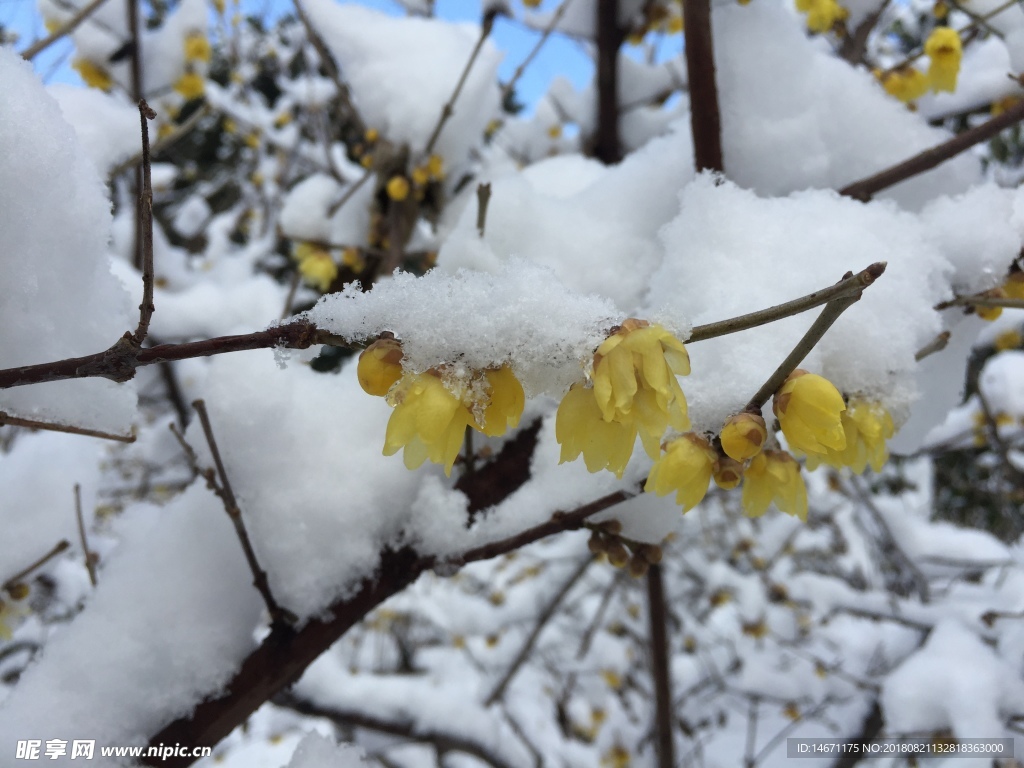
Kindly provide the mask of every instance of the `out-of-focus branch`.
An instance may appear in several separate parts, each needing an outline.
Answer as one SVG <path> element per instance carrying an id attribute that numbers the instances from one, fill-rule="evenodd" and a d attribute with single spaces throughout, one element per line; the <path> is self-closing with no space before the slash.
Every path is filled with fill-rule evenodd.
<path id="1" fill-rule="evenodd" d="M 508 82 L 502 86 L 502 100 L 507 99 L 513 92 L 515 85 L 546 42 L 564 15 L 572 0 L 563 0 L 552 16 L 533 48 L 517 68 Z"/>
<path id="2" fill-rule="evenodd" d="M 81 486 L 77 482 L 74 487 L 75 507 L 77 523 L 80 541 L 82 547 L 84 562 L 88 572 L 91 584 L 94 588 L 97 584 L 96 571 L 96 555 L 89 549 L 83 514 L 81 499 Z"/>
<path id="3" fill-rule="evenodd" d="M 26 60 L 30 60 L 53 44 L 71 33 L 107 0 L 93 0 L 82 8 L 64 24 L 48 36 L 32 44 L 20 54 Z"/>
<path id="4" fill-rule="evenodd" d="M 596 5 L 597 79 L 598 102 L 597 107 L 597 123 L 593 155 L 606 164 L 616 163 L 623 158 L 619 128 L 618 78 L 618 54 L 626 35 L 618 22 L 618 0 L 598 0 Z"/>
<path id="5" fill-rule="evenodd" d="M 480 35 L 461 74 L 449 99 L 444 105 L 438 120 L 424 149 L 424 154 L 429 156 L 432 152 L 435 145 L 446 123 L 454 113 L 454 105 L 483 46 L 493 28 L 496 13 L 486 12 L 482 21 Z"/>
<path id="6" fill-rule="evenodd" d="M 716 82 L 710 8 L 710 0 L 683 0 L 685 50 L 690 94 L 691 128 L 694 147 L 694 157 L 695 167 L 698 172 L 708 170 L 721 173 L 724 169 L 721 142 L 721 121 Z"/>
<path id="7" fill-rule="evenodd" d="M 140 307 L 140 318 L 133 339 L 135 345 L 141 346 L 147 336 L 150 323 L 155 307 L 153 303 L 154 283 L 153 201 L 148 121 L 156 118 L 156 114 L 143 99 L 139 99 L 138 105 L 140 116 L 142 143 L 141 183 L 138 190 L 137 226 L 138 242 L 141 252 L 141 259 L 143 286 L 143 295 Z"/>
<path id="8" fill-rule="evenodd" d="M 1016 124 L 1024 118 L 1024 102 L 1020 102 L 982 124 L 961 133 L 943 143 L 922 152 L 896 165 L 842 188 L 840 194 L 865 202 L 869 201 L 877 193 L 892 186 L 929 170 L 974 146 L 993 137 L 1003 130 Z"/>
<path id="9" fill-rule="evenodd" d="M 69 425 L 50 422 L 45 422 L 17 417 L 0 411 L 0 427 L 7 425 L 26 428 L 67 433 L 112 440 L 127 443 L 133 443 L 136 439 L 135 435 L 121 435 Z"/>
<path id="10" fill-rule="evenodd" d="M 150 151 L 150 156 L 157 154 L 175 143 L 195 129 L 201 119 L 211 113 L 212 109 L 208 102 L 187 117 L 186 121 L 174 127 L 171 132 L 151 144 Z M 144 155 L 140 152 L 114 166 L 109 173 L 110 178 L 116 176 L 142 163 Z"/>
<path id="11" fill-rule="evenodd" d="M 388 719 L 360 711 L 323 705 L 287 692 L 275 697 L 272 703 L 307 716 L 325 718 L 341 726 L 363 728 L 417 742 L 433 745 L 442 752 L 460 752 L 474 757 L 493 768 L 512 768 L 512 765 L 472 738 L 451 732 L 419 728 L 414 722 Z"/>
<path id="12" fill-rule="evenodd" d="M 31 573 L 41 567 L 50 560 L 68 549 L 72 545 L 66 540 L 60 540 L 51 550 L 28 566 L 7 579 L 0 585 L 0 589 L 7 590 L 14 585 L 22 581 Z"/>

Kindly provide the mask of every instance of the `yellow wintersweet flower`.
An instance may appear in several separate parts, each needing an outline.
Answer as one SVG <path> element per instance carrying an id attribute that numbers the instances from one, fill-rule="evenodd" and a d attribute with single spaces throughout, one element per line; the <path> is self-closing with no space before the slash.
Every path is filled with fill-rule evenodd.
<path id="1" fill-rule="evenodd" d="M 670 442 L 666 447 L 665 451 L 655 462 L 645 484 L 645 491 L 653 492 L 662 497 L 673 491 L 676 491 L 676 502 L 681 505 L 684 513 L 696 505 L 705 497 L 712 475 L 713 466 L 718 458 L 717 453 L 703 437 L 691 432 Z"/>
<path id="2" fill-rule="evenodd" d="M 1015 272 L 1010 274 L 1004 282 L 1002 286 L 1003 291 L 1007 298 L 1019 300 L 1024 299 L 1024 272 Z"/>
<path id="3" fill-rule="evenodd" d="M 413 184 L 417 187 L 424 187 L 429 182 L 430 178 L 429 171 L 426 166 L 419 166 L 414 168 L 411 174 Z"/>
<path id="4" fill-rule="evenodd" d="M 999 306 L 987 306 L 977 305 L 974 307 L 976 315 L 983 320 L 992 322 L 1002 315 L 1003 308 Z M 1004 287 L 1001 286 L 985 292 L 983 296 L 987 298 L 1002 299 L 1008 298 L 1008 294 Z"/>
<path id="5" fill-rule="evenodd" d="M 675 376 L 690 374 L 689 358 L 684 345 L 662 326 L 631 318 L 624 321 L 621 327 L 598 347 L 594 357 L 593 391 L 605 422 L 634 422 L 649 456 L 655 459 L 659 457 L 661 437 L 668 425 L 681 432 L 690 428 L 686 400 Z"/>
<path id="6" fill-rule="evenodd" d="M 386 191 L 388 196 L 393 200 L 397 202 L 403 201 L 407 198 L 410 191 L 410 186 L 409 182 L 404 176 L 396 175 L 389 180 L 386 185 Z"/>
<path id="7" fill-rule="evenodd" d="M 393 338 L 381 338 L 371 344 L 360 354 L 357 367 L 357 378 L 364 391 L 371 395 L 383 397 L 401 377 L 403 373 L 402 364 L 403 354 L 400 342 Z"/>
<path id="8" fill-rule="evenodd" d="M 606 421 L 598 404 L 594 389 L 578 384 L 573 386 L 563 398 L 557 410 L 555 428 L 557 441 L 561 446 L 560 463 L 574 460 L 582 454 L 588 471 L 595 472 L 608 469 L 621 478 L 631 455 L 637 435 L 637 428 L 632 420 L 620 421 Z"/>
<path id="9" fill-rule="evenodd" d="M 885 91 L 896 98 L 905 103 L 910 103 L 922 97 L 928 90 L 929 81 L 925 74 L 912 66 L 907 66 L 903 68 L 885 73 L 882 77 L 882 84 Z"/>
<path id="10" fill-rule="evenodd" d="M 767 430 L 764 420 L 759 414 L 748 412 L 741 412 L 730 417 L 722 428 L 720 436 L 722 447 L 726 455 L 735 460 L 741 462 L 748 460 L 760 452 L 767 439 Z"/>
<path id="11" fill-rule="evenodd" d="M 109 72 L 103 67 L 88 59 L 80 58 L 76 58 L 72 63 L 72 68 L 77 71 L 87 86 L 106 91 L 112 87 L 113 81 Z"/>
<path id="12" fill-rule="evenodd" d="M 841 393 L 826 379 L 798 368 L 786 380 L 774 397 L 773 409 L 790 447 L 807 454 L 825 454 L 830 449 L 839 451 L 846 448 L 847 443 L 842 424 L 841 414 L 846 408 Z"/>
<path id="13" fill-rule="evenodd" d="M 442 156 L 435 154 L 431 154 L 427 160 L 426 167 L 431 179 L 437 181 L 443 180 L 445 174 L 444 169 L 444 162 Z"/>
<path id="14" fill-rule="evenodd" d="M 1019 330 L 1015 329 L 1010 329 L 999 334 L 996 338 L 993 343 L 994 348 L 998 351 L 1003 351 L 1011 349 L 1019 349 L 1024 342 L 1024 338 Z"/>
<path id="15" fill-rule="evenodd" d="M 449 476 L 464 439 L 466 428 L 471 427 L 489 436 L 498 436 L 518 425 L 525 405 L 525 396 L 521 385 L 507 365 L 477 374 L 469 384 L 454 391 L 442 381 L 438 371 L 403 375 L 387 392 L 387 402 L 395 407 L 386 430 L 384 455 L 392 455 L 404 447 L 404 462 L 409 469 L 416 469 L 427 459 L 443 466 Z M 374 382 L 374 393 L 384 386 L 387 373 L 383 371 L 381 380 Z"/>
<path id="16" fill-rule="evenodd" d="M 364 133 L 364 138 L 368 143 L 372 143 L 376 142 L 379 138 L 379 131 L 376 129 L 371 127 L 366 129 Z"/>
<path id="17" fill-rule="evenodd" d="M 924 45 L 924 52 L 930 59 L 928 74 L 929 85 L 933 91 L 955 92 L 962 56 L 962 44 L 959 34 L 954 30 L 948 27 L 937 27 L 930 35 Z"/>
<path id="18" fill-rule="evenodd" d="M 742 480 L 744 469 L 743 463 L 727 456 L 718 455 L 712 470 L 712 475 L 716 485 L 724 490 L 730 490 L 736 488 Z"/>
<path id="19" fill-rule="evenodd" d="M 200 74 L 193 72 L 185 72 L 172 88 L 187 100 L 195 99 L 203 95 L 205 88 L 205 80 Z"/>
<path id="20" fill-rule="evenodd" d="M 666 32 L 669 34 L 678 34 L 684 31 L 684 18 L 680 15 L 671 15 L 666 24 Z"/>
<path id="21" fill-rule="evenodd" d="M 189 62 L 201 61 L 202 62 L 209 62 L 211 58 L 212 52 L 211 46 L 206 35 L 200 32 L 192 32 L 185 37 L 184 44 L 185 60 Z"/>
<path id="22" fill-rule="evenodd" d="M 451 470 L 462 446 L 466 428 L 473 421 L 472 416 L 459 397 L 450 391 L 436 374 L 429 372 L 404 376 L 388 393 L 387 399 L 394 409 L 387 426 L 383 454 L 389 456 L 404 448 L 403 459 L 407 469 L 416 469 L 429 458 L 432 462 L 444 466 L 446 475 L 450 476 Z"/>
<path id="23" fill-rule="evenodd" d="M 814 470 L 822 462 L 837 468 L 848 466 L 857 474 L 861 474 L 869 464 L 875 472 L 881 471 L 889 455 L 886 443 L 895 433 L 894 423 L 887 409 L 879 403 L 856 399 L 852 399 L 841 417 L 847 444 L 844 450 L 829 450 L 824 454 L 809 454 L 807 460 L 808 469 Z"/>
<path id="24" fill-rule="evenodd" d="M 849 11 L 834 0 L 796 0 L 796 8 L 807 15 L 806 23 L 809 30 L 818 33 L 826 33 L 833 29 L 837 23 L 848 18 Z"/>
<path id="25" fill-rule="evenodd" d="M 772 502 L 782 511 L 806 521 L 808 509 L 806 489 L 800 470 L 800 466 L 793 457 L 783 451 L 765 451 L 754 457 L 744 474 L 742 501 L 745 513 L 751 517 L 762 516 Z"/>
<path id="26" fill-rule="evenodd" d="M 474 423 L 473 426 L 487 436 L 494 437 L 502 435 L 509 429 L 515 428 L 518 424 L 525 406 L 525 394 L 521 384 L 507 365 L 496 369 L 490 369 L 484 372 L 487 402 L 483 410 L 481 424 Z"/>

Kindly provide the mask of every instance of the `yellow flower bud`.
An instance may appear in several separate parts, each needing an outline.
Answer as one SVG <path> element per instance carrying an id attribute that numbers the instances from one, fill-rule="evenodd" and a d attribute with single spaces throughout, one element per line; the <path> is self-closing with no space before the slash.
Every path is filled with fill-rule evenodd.
<path id="1" fill-rule="evenodd" d="M 426 167 L 430 177 L 432 180 L 437 181 L 443 180 L 444 176 L 444 165 L 443 158 L 439 155 L 435 154 L 431 154 L 427 161 Z"/>
<path id="2" fill-rule="evenodd" d="M 382 338 L 372 343 L 360 354 L 357 367 L 357 378 L 364 391 L 371 395 L 383 397 L 401 377 L 403 372 L 402 365 L 403 354 L 400 342 L 392 338 Z"/>
<path id="3" fill-rule="evenodd" d="M 338 266 L 328 251 L 317 248 L 299 261 L 298 269 L 305 282 L 323 292 L 327 291 L 338 275 Z"/>
<path id="4" fill-rule="evenodd" d="M 409 180 L 402 176 L 395 175 L 387 183 L 386 188 L 386 192 L 391 199 L 397 202 L 403 201 L 408 197 L 410 190 Z"/>
<path id="5" fill-rule="evenodd" d="M 669 443 L 664 452 L 654 464 L 645 485 L 645 490 L 663 496 L 675 490 L 677 503 L 681 505 L 685 512 L 697 505 L 706 494 L 711 477 L 714 464 L 718 457 L 711 445 L 702 437 L 693 433 L 688 433 Z"/>
<path id="6" fill-rule="evenodd" d="M 986 321 L 993 321 L 1001 316 L 1003 308 L 998 306 L 987 306 L 975 305 L 975 313 L 982 319 Z M 983 295 L 988 298 L 1003 299 L 1008 298 L 1006 291 L 1002 286 L 988 291 Z"/>
<path id="7" fill-rule="evenodd" d="M 379 133 L 377 129 L 373 128 L 367 128 L 364 133 L 364 139 L 369 143 L 373 143 L 377 141 L 379 137 Z"/>
<path id="8" fill-rule="evenodd" d="M 730 417 L 722 428 L 720 437 L 723 449 L 727 456 L 739 462 L 746 461 L 760 452 L 767 439 L 767 429 L 762 415 L 749 412 L 741 412 Z"/>
<path id="9" fill-rule="evenodd" d="M 828 380 L 816 374 L 797 369 L 788 378 L 774 397 L 773 409 L 791 448 L 807 454 L 825 454 L 828 449 L 841 450 L 847 446 L 840 415 L 846 408 L 841 394 Z"/>
<path id="10" fill-rule="evenodd" d="M 1024 272 L 1012 272 L 1004 282 L 1002 288 L 1007 298 L 1019 300 L 1024 300 Z"/>
<path id="11" fill-rule="evenodd" d="M 411 176 L 414 185 L 418 187 L 423 187 L 429 182 L 430 178 L 429 172 L 425 166 L 420 166 L 413 169 Z"/>
<path id="12" fill-rule="evenodd" d="M 927 76 L 919 70 L 911 66 L 907 66 L 901 69 L 885 73 L 882 77 L 882 84 L 885 91 L 906 104 L 917 100 L 927 92 L 929 84 Z"/>
<path id="13" fill-rule="evenodd" d="M 737 487 L 741 482 L 743 475 L 743 464 L 740 462 L 727 456 L 719 456 L 716 460 L 713 466 L 713 477 L 717 486 L 725 490 L 730 490 Z"/>
<path id="14" fill-rule="evenodd" d="M 954 30 L 948 27 L 937 27 L 930 35 L 924 45 L 924 51 L 930 60 L 928 75 L 929 84 L 933 91 L 955 92 L 962 55 L 962 44 L 959 34 Z"/>

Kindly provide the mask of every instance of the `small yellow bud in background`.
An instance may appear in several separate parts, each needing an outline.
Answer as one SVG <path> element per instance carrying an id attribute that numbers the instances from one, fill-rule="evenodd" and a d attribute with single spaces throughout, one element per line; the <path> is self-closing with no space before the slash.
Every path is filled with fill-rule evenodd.
<path id="1" fill-rule="evenodd" d="M 927 77 L 932 91 L 955 92 L 962 55 L 962 44 L 959 34 L 954 30 L 948 27 L 938 27 L 930 34 L 924 46 L 924 52 L 931 59 Z"/>
<path id="2" fill-rule="evenodd" d="M 11 599 L 18 601 L 24 600 L 30 594 L 30 588 L 25 582 L 18 582 L 8 586 L 6 590 Z"/>
<path id="3" fill-rule="evenodd" d="M 666 25 L 666 31 L 670 34 L 676 34 L 681 33 L 684 29 L 684 20 L 682 16 L 676 15 L 672 15 L 669 19 Z M 744 0 L 740 0 L 741 4 L 745 4 Z M 745 0 L 745 2 L 749 2 L 749 0 Z"/>
<path id="4" fill-rule="evenodd" d="M 342 265 L 350 269 L 357 274 L 363 271 L 366 265 L 366 261 L 362 253 L 358 248 L 352 247 L 347 247 L 342 250 L 341 259 Z"/>
<path id="5" fill-rule="evenodd" d="M 1020 348 L 1024 340 L 1019 330 L 1014 329 L 1010 329 L 999 334 L 996 338 L 993 343 L 994 348 L 998 351 L 1002 351 Z"/>
<path id="6" fill-rule="evenodd" d="M 369 395 L 384 397 L 393 385 L 401 378 L 403 370 L 401 364 L 403 354 L 400 342 L 392 338 L 383 338 L 374 342 L 360 354 L 357 367 L 357 375 L 360 385 Z"/>
<path id="7" fill-rule="evenodd" d="M 547 131 L 549 137 L 553 139 L 557 139 L 561 137 L 562 133 L 562 127 L 560 124 L 556 124 L 549 127 Z"/>
<path id="8" fill-rule="evenodd" d="M 112 87 L 113 83 L 112 77 L 105 68 L 87 59 L 79 58 L 72 61 L 72 68 L 77 71 L 86 85 L 95 88 L 106 91 Z"/>
<path id="9" fill-rule="evenodd" d="M 796 9 L 806 14 L 806 23 L 809 30 L 818 33 L 826 33 L 832 30 L 838 22 L 845 20 L 849 16 L 849 11 L 834 0 L 796 0 Z"/>
<path id="10" fill-rule="evenodd" d="M 185 72 L 174 85 L 173 89 L 187 100 L 196 99 L 203 95 L 205 88 L 205 81 L 203 77 L 197 73 L 193 72 Z"/>
<path id="11" fill-rule="evenodd" d="M 430 178 L 429 172 L 425 166 L 421 166 L 414 168 L 411 174 L 413 183 L 417 187 L 423 187 L 429 182 Z"/>
<path id="12" fill-rule="evenodd" d="M 299 261 L 298 271 L 307 284 L 317 288 L 321 292 L 327 291 L 338 275 L 338 266 L 327 250 L 318 249 Z"/>
<path id="13" fill-rule="evenodd" d="M 932 13 L 935 18 L 939 20 L 943 20 L 948 16 L 950 8 L 946 0 L 936 0 L 932 9 Z"/>
<path id="14" fill-rule="evenodd" d="M 373 161 L 373 157 L 369 155 L 365 155 L 360 158 L 360 165 L 367 169 L 371 168 Z"/>
<path id="15" fill-rule="evenodd" d="M 627 43 L 632 46 L 638 46 L 642 44 L 647 30 L 636 30 L 628 34 L 626 40 Z"/>
<path id="16" fill-rule="evenodd" d="M 713 466 L 713 477 L 716 485 L 724 490 L 730 490 L 737 487 L 741 482 L 743 475 L 743 464 L 736 460 L 726 456 L 719 456 Z"/>
<path id="17" fill-rule="evenodd" d="M 431 154 L 427 160 L 426 167 L 431 180 L 438 181 L 443 180 L 445 174 L 444 169 L 444 162 L 442 156 L 435 154 Z"/>
<path id="18" fill-rule="evenodd" d="M 540 6 L 542 0 L 522 0 L 523 6 L 529 8 L 536 8 Z"/>
<path id="19" fill-rule="evenodd" d="M 192 32 L 186 36 L 184 43 L 185 61 L 190 62 L 200 61 L 203 62 L 209 62 L 212 55 L 212 50 L 208 39 L 205 34 L 198 32 Z"/>
<path id="20" fill-rule="evenodd" d="M 374 128 L 367 128 L 364 133 L 364 138 L 366 142 L 371 143 L 376 142 L 379 138 L 379 131 Z"/>
<path id="21" fill-rule="evenodd" d="M 1024 272 L 1014 272 L 1008 276 L 1002 287 L 1006 297 L 1018 300 L 1024 300 Z"/>
<path id="22" fill-rule="evenodd" d="M 998 306 L 985 306 L 975 305 L 975 313 L 982 319 L 986 321 L 993 321 L 1002 315 L 1003 308 Z M 988 298 L 1000 299 L 1004 299 L 1008 298 L 1005 288 L 999 287 L 986 292 L 984 296 Z"/>
<path id="23" fill-rule="evenodd" d="M 617 568 L 624 567 L 630 560 L 630 555 L 628 549 L 620 541 L 614 540 L 607 545 L 606 554 L 611 565 Z"/>
<path id="24" fill-rule="evenodd" d="M 279 129 L 282 128 L 292 122 L 293 116 L 288 111 L 277 116 L 274 121 L 274 126 Z"/>
<path id="25" fill-rule="evenodd" d="M 741 412 L 730 417 L 726 422 L 721 431 L 721 436 L 722 447 L 727 456 L 739 462 L 746 461 L 760 452 L 767 439 L 767 429 L 763 418 L 758 414 L 747 412 Z"/>
<path id="26" fill-rule="evenodd" d="M 389 198 L 397 202 L 403 201 L 408 197 L 410 190 L 409 180 L 402 176 L 395 175 L 387 182 L 386 191 Z"/>
<path id="27" fill-rule="evenodd" d="M 222 124 L 223 130 L 227 133 L 237 133 L 237 125 L 233 119 L 229 118 L 225 118 Z"/>

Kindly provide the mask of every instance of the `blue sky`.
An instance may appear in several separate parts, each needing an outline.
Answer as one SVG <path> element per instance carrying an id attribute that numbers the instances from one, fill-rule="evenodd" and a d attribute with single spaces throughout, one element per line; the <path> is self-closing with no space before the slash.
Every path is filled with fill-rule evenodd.
<path id="1" fill-rule="evenodd" d="M 552 79 L 559 75 L 567 76 L 577 88 L 582 88 L 592 77 L 593 65 L 579 42 L 557 35 L 552 35 L 519 82 L 518 90 L 521 101 L 530 106 L 545 92 Z M 517 22 L 502 18 L 497 21 L 493 34 L 494 43 L 506 54 L 500 70 L 500 78 L 507 81 L 538 39 L 539 33 Z M 21 39 L 17 47 L 22 49 L 31 41 L 46 34 L 34 0 L 0 0 L 0 24 L 19 33 Z M 77 75 L 69 66 L 70 44 L 65 42 L 54 46 L 36 58 L 36 69 L 49 82 L 80 82 Z M 437 15 L 445 19 L 475 21 L 480 20 L 480 2 L 465 0 L 436 0 Z M 290 11 L 291 3 L 286 0 L 242 0 L 245 13 L 266 14 L 272 18 Z M 359 4 L 377 8 L 388 13 L 405 14 L 400 4 L 391 0 L 359 0 Z M 558 0 L 547 0 L 541 8 L 557 8 Z"/>

